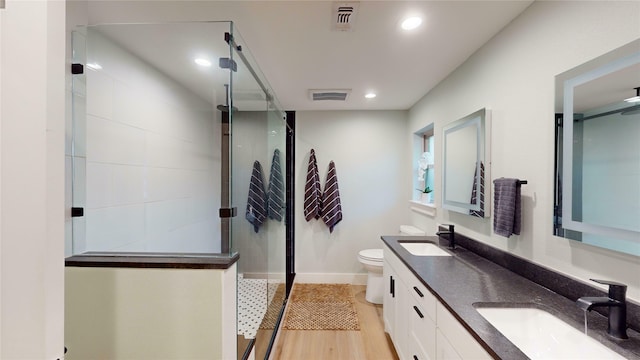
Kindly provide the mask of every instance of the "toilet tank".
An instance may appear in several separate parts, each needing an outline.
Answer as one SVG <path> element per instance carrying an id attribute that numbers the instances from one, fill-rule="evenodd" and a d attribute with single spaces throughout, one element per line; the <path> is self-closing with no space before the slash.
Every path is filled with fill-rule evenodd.
<path id="1" fill-rule="evenodd" d="M 406 236 L 423 236 L 427 234 L 423 231 L 413 226 L 409 225 L 401 225 L 400 228 L 400 234 Z"/>

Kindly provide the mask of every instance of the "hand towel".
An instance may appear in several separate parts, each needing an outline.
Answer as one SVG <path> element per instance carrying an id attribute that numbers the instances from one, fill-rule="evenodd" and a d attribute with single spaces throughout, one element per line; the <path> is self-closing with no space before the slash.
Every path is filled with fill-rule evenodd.
<path id="1" fill-rule="evenodd" d="M 282 216 L 284 204 L 284 188 L 283 179 L 280 162 L 280 151 L 275 148 L 272 161 L 269 181 L 267 195 L 267 206 L 268 218 L 280 221 L 282 220 Z"/>
<path id="2" fill-rule="evenodd" d="M 321 211 L 322 219 L 332 232 L 336 224 L 342 220 L 342 212 L 339 192 L 337 176 L 335 165 L 332 160 L 329 164 L 329 168 L 324 188 L 322 199 L 322 207 Z"/>
<path id="3" fill-rule="evenodd" d="M 254 231 L 257 233 L 260 227 L 266 218 L 266 196 L 262 172 L 262 168 L 259 162 L 255 161 L 253 165 L 253 169 L 250 182 L 245 218 L 254 226 Z"/>
<path id="4" fill-rule="evenodd" d="M 472 192 L 470 204 L 474 205 L 477 204 L 478 198 L 478 191 L 480 191 L 479 202 L 480 210 L 470 210 L 470 215 L 482 218 L 484 218 L 484 213 L 485 197 L 484 199 L 485 170 L 483 162 L 480 162 L 480 172 L 479 176 L 480 180 L 480 190 L 477 189 L 478 168 L 475 169 L 474 174 Z"/>
<path id="5" fill-rule="evenodd" d="M 495 233 L 502 236 L 509 237 L 514 234 L 519 236 L 521 228 L 521 210 L 520 187 L 518 184 L 518 179 L 504 178 L 494 179 L 494 217 L 493 228 Z"/>
<path id="6" fill-rule="evenodd" d="M 311 149 L 310 154 L 305 187 L 304 208 L 304 215 L 307 222 L 314 218 L 317 219 L 320 217 L 321 197 L 320 181 L 316 158 L 314 149 Z"/>

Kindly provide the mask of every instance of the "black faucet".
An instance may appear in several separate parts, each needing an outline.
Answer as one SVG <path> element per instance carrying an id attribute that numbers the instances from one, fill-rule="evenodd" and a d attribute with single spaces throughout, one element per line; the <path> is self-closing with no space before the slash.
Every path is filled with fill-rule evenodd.
<path id="1" fill-rule="evenodd" d="M 448 235 L 449 245 L 449 249 L 455 249 L 455 238 L 454 225 L 452 224 L 441 224 L 444 226 L 448 226 L 448 231 L 439 231 L 435 234 L 439 236 L 442 235 Z"/>
<path id="2" fill-rule="evenodd" d="M 619 339 L 629 339 L 626 330 L 627 326 L 626 321 L 626 295 L 627 285 L 611 281 L 589 279 L 592 281 L 609 286 L 608 297 L 582 297 L 577 300 L 577 306 L 586 312 L 591 310 L 596 307 L 609 307 L 608 318 L 608 326 L 607 333 L 612 336 Z"/>

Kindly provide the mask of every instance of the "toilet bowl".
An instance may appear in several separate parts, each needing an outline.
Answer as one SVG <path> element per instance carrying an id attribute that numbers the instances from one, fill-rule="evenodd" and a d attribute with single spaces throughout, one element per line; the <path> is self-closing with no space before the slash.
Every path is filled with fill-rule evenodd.
<path id="1" fill-rule="evenodd" d="M 366 249 L 360 251 L 358 255 L 358 260 L 368 272 L 367 279 L 367 283 L 365 299 L 370 303 L 379 304 L 383 303 L 384 286 L 383 277 L 383 249 Z M 406 236 L 419 236 L 426 234 L 422 231 L 412 226 L 406 225 L 400 225 L 400 234 Z"/>
<path id="2" fill-rule="evenodd" d="M 382 274 L 383 272 L 383 249 L 366 249 L 359 252 L 358 257 L 359 262 L 364 266 L 368 273 L 367 278 L 367 283 L 365 299 L 371 303 L 378 304 L 382 304 L 383 300 L 384 286 Z"/>

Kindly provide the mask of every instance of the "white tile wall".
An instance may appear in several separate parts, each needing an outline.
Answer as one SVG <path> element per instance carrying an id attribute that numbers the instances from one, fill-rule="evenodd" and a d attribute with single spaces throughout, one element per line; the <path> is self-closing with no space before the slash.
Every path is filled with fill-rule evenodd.
<path id="1" fill-rule="evenodd" d="M 153 105 L 149 98 L 146 94 L 131 88 L 124 83 L 121 82 L 117 82 L 118 90 L 114 96 L 114 115 L 113 120 L 130 126 L 143 129 L 147 129 L 147 124 L 150 118 L 156 117 L 152 115 Z"/>
<path id="2" fill-rule="evenodd" d="M 75 237 L 86 232 L 86 239 L 74 239 L 74 251 L 117 251 L 216 252 L 220 250 L 220 227 L 217 210 L 220 206 L 220 179 L 219 115 L 214 107 L 191 94 L 162 74 L 104 38 L 89 31 L 88 61 L 102 64 L 102 70 L 86 70 L 86 107 L 76 107 L 79 119 L 86 115 L 86 127 L 76 125 L 76 138 L 83 141 L 86 132 L 86 172 L 83 157 L 76 169 L 76 192 L 86 187 L 85 220 L 74 225 L 80 227 Z M 84 96 L 76 95 L 73 100 L 85 104 Z M 84 147 L 76 148 L 76 154 L 84 155 Z"/>
<path id="3" fill-rule="evenodd" d="M 85 68 L 85 71 L 87 79 L 87 92 L 88 96 L 86 101 L 88 114 L 106 119 L 112 119 L 114 101 L 113 103 L 114 91 L 114 80 L 104 72 Z"/>
<path id="4" fill-rule="evenodd" d="M 87 125 L 86 118 L 86 100 L 85 95 L 76 93 L 73 94 L 73 108 L 74 116 L 78 119 L 72 123 L 73 130 L 72 131 L 74 137 L 73 140 L 73 150 L 75 156 L 79 156 L 86 157 L 86 134 L 87 130 L 86 125 Z"/>
<path id="5" fill-rule="evenodd" d="M 94 116 L 88 114 L 87 119 L 87 157 L 89 162 L 96 162 L 135 165 L 141 166 L 145 164 L 145 133 L 143 130 L 120 124 L 109 120 Z M 94 96 L 89 94 L 88 99 Z"/>
<path id="6" fill-rule="evenodd" d="M 86 250 L 113 250 L 131 243 L 135 243 L 144 239 L 145 233 L 145 208 L 144 204 L 136 204 L 134 205 L 109 207 L 98 209 L 89 209 L 85 210 L 86 224 Z"/>

